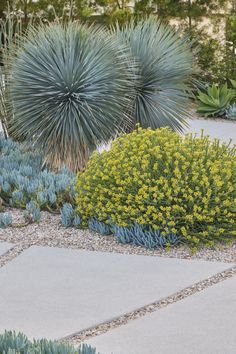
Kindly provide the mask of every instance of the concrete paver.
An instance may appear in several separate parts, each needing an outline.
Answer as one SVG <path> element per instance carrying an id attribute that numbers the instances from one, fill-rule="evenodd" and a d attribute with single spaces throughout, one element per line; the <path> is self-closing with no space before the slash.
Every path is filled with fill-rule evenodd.
<path id="1" fill-rule="evenodd" d="M 2 255 L 13 247 L 13 244 L 6 242 L 0 242 L 0 256 Z"/>
<path id="2" fill-rule="evenodd" d="M 56 339 L 98 324 L 170 295 L 190 285 L 224 270 L 230 268 L 229 264 L 214 262 L 208 262 L 200 260 L 186 260 L 156 257 L 118 254 L 33 246 L 0 269 L 0 333 L 5 329 L 20 330 L 30 337 Z"/>
<path id="3" fill-rule="evenodd" d="M 236 276 L 233 278 L 224 281 L 160 310 L 131 322 L 126 325 L 122 326 L 90 340 L 89 344 L 96 347 L 99 352 L 103 354 L 201 354 L 236 354 L 236 337 L 235 333 L 236 313 Z"/>
<path id="4" fill-rule="evenodd" d="M 207 134 L 212 138 L 217 138 L 221 140 L 222 141 L 229 142 L 230 139 L 232 139 L 232 143 L 236 145 L 236 122 L 226 120 L 204 119 L 198 119 L 194 118 L 188 121 L 189 126 L 186 130 L 186 132 L 201 133 L 201 128 L 202 130 L 203 128 L 205 136 Z"/>

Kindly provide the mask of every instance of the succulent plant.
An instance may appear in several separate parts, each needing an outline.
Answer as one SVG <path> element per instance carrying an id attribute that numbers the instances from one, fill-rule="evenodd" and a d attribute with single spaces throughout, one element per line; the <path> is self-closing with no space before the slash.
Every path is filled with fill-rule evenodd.
<path id="1" fill-rule="evenodd" d="M 77 349 L 72 346 L 72 345 L 64 343 L 60 343 L 44 339 L 38 340 L 29 341 L 29 340 L 25 335 L 21 333 L 17 333 L 14 331 L 6 331 L 2 334 L 0 334 L 0 353 L 3 354 L 64 354 L 96 354 L 96 349 L 88 345 L 83 344 Z"/>
<path id="2" fill-rule="evenodd" d="M 4 213 L 0 212 L 0 228 L 5 228 L 10 225 L 12 224 L 12 218 L 10 214 L 8 213 Z"/>
<path id="3" fill-rule="evenodd" d="M 76 213 L 73 207 L 70 203 L 65 203 L 61 209 L 61 220 L 62 226 L 67 227 L 65 228 L 74 226 L 77 227 L 80 225 L 81 221 L 81 220 L 78 214 L 77 216 Z"/>
<path id="4" fill-rule="evenodd" d="M 88 222 L 88 226 L 90 229 L 103 235 L 107 235 L 111 234 L 111 230 L 110 226 L 104 223 L 99 221 L 97 218 L 93 217 Z"/>
<path id="5" fill-rule="evenodd" d="M 236 103 L 233 103 L 226 111 L 226 117 L 229 119 L 236 120 Z"/>
<path id="6" fill-rule="evenodd" d="M 26 209 L 24 213 L 24 217 L 26 221 L 31 222 L 38 222 L 40 220 L 41 216 L 40 210 L 36 202 L 33 200 L 26 204 Z"/>
<path id="7" fill-rule="evenodd" d="M 208 87 L 207 92 L 207 93 L 199 91 L 198 99 L 199 101 L 197 112 L 205 115 L 206 116 L 221 116 L 225 114 L 226 109 L 228 109 L 232 101 L 235 97 L 236 95 L 236 91 L 232 89 L 228 88 L 226 84 L 222 86 L 217 86 L 216 84 L 212 84 L 214 85 Z"/>
<path id="8" fill-rule="evenodd" d="M 75 195 L 74 185 L 75 183 L 75 175 L 70 171 L 64 167 L 57 172 L 52 172 L 44 167 L 43 169 L 43 157 L 40 155 L 35 153 L 34 149 L 28 150 L 21 144 L 14 142 L 10 139 L 5 139 L 0 133 L 0 197 L 3 203 L 16 207 L 25 208 L 27 203 L 34 201 L 39 209 L 54 210 L 59 211 L 63 204 L 69 202 L 73 202 Z M 39 213 L 35 211 L 33 216 L 37 218 L 39 217 Z"/>
<path id="9" fill-rule="evenodd" d="M 172 246 L 177 244 L 180 242 L 180 238 L 173 233 L 163 236 L 160 230 L 153 230 L 149 227 L 135 223 L 130 227 L 124 227 L 113 225 L 111 229 L 119 243 L 131 243 L 139 246 L 143 246 L 147 248 L 163 248 L 167 246 Z"/>

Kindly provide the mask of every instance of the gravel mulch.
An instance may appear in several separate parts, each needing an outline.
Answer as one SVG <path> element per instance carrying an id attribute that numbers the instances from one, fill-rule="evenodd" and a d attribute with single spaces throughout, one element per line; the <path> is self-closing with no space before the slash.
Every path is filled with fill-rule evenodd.
<path id="1" fill-rule="evenodd" d="M 60 224 L 60 215 L 52 214 L 46 212 L 42 212 L 42 216 L 39 224 L 34 223 L 23 227 L 11 227 L 4 229 L 0 229 L 0 241 L 5 241 L 20 245 L 23 243 L 24 248 L 34 245 L 80 249 L 84 249 L 92 251 L 98 251 L 118 253 L 143 255 L 150 256 L 159 256 L 175 258 L 192 259 L 203 259 L 209 261 L 218 261 L 232 263 L 236 262 L 236 241 L 230 245 L 220 245 L 214 249 L 202 249 L 193 255 L 186 246 L 180 246 L 173 248 L 169 251 L 158 249 L 146 249 L 143 247 L 127 244 L 118 243 L 113 236 L 103 236 L 88 229 L 83 230 L 72 228 L 63 228 Z M 20 224 L 24 223 L 22 216 L 22 211 L 18 209 L 8 209 L 4 211 L 11 213 L 14 224 Z"/>

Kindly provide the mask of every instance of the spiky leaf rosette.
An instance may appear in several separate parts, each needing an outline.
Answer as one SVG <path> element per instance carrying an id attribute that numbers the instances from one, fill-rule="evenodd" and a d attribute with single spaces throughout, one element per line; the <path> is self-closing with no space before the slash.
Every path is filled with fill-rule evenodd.
<path id="1" fill-rule="evenodd" d="M 189 85 L 191 77 L 194 72 L 193 65 L 193 56 L 191 52 L 189 42 L 187 37 L 180 38 L 179 36 L 169 25 L 163 24 L 155 18 L 151 17 L 149 19 L 143 20 L 136 24 L 131 21 L 126 27 L 120 28 L 117 26 L 113 32 L 118 38 L 120 42 L 129 45 L 131 53 L 137 62 L 138 68 L 138 79 L 136 83 L 136 97 L 134 109 L 134 125 L 138 122 L 143 127 L 147 127 L 156 128 L 164 126 L 168 126 L 175 130 L 181 130 L 186 123 L 186 117 L 189 116 Z"/>
<path id="2" fill-rule="evenodd" d="M 115 136 L 122 125 L 129 123 L 128 111 L 132 98 L 132 81 L 125 68 L 130 64 L 130 59 L 122 48 L 118 49 L 115 41 L 111 39 L 103 29 L 89 28 L 72 23 L 65 25 L 55 24 L 30 31 L 22 49 L 18 52 L 12 66 L 12 73 L 11 94 L 14 105 L 14 111 L 15 117 L 13 126 L 15 136 L 26 134 L 27 141 L 33 139 L 35 145 L 44 150 L 48 158 L 53 161 L 66 163 L 73 168 L 83 168 L 91 151 L 95 148 L 97 144 L 108 140 Z"/>

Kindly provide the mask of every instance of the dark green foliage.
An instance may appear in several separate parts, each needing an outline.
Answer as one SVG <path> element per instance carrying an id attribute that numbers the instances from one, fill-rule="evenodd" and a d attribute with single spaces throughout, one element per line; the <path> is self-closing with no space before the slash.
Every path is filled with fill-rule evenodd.
<path id="1" fill-rule="evenodd" d="M 97 354 L 96 349 L 90 346 L 86 345 L 81 345 L 77 350 L 72 346 L 68 344 L 51 341 L 45 339 L 39 340 L 34 340 L 33 342 L 29 341 L 25 335 L 21 333 L 17 333 L 13 331 L 5 331 L 5 333 L 0 335 L 0 354 Z"/>

